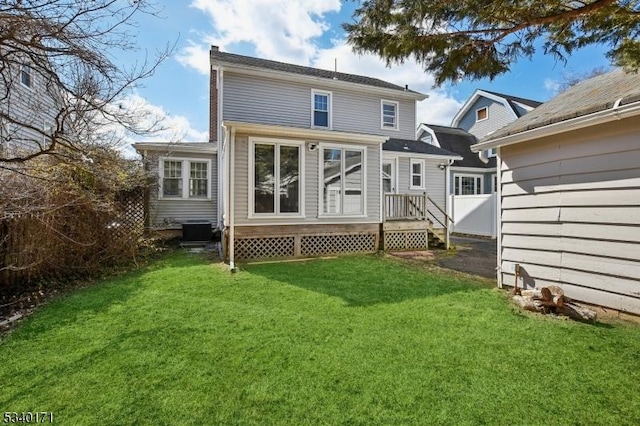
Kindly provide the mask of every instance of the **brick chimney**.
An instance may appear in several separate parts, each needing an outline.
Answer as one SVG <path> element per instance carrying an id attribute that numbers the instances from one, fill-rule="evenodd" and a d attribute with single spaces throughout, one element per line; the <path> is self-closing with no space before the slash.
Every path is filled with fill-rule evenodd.
<path id="1" fill-rule="evenodd" d="M 218 141 L 218 98 L 217 75 L 217 71 L 212 68 L 210 71 L 210 101 L 209 124 L 209 142 L 213 143 L 214 142 Z M 218 46 L 211 46 L 211 51 L 217 51 L 219 50 Z"/>

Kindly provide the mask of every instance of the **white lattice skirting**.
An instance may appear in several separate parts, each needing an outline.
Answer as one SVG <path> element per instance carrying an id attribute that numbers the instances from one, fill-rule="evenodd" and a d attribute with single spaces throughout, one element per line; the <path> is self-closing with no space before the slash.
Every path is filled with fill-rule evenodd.
<path id="1" fill-rule="evenodd" d="M 373 233 L 360 233 L 356 234 L 302 235 L 273 237 L 236 238 L 234 250 L 236 259 L 241 260 L 315 256 L 353 253 L 371 253 L 377 251 L 377 235 Z"/>
<path id="2" fill-rule="evenodd" d="M 399 231 L 395 232 L 389 231 L 385 231 L 384 236 L 384 251 L 391 251 L 414 250 L 424 250 L 428 249 L 428 235 L 427 231 Z"/>

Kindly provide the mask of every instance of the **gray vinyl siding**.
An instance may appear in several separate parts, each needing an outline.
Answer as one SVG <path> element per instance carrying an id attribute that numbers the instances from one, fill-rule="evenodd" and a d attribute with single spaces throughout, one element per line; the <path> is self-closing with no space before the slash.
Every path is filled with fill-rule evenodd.
<path id="1" fill-rule="evenodd" d="M 501 263 L 503 284 L 513 286 L 515 278 L 513 272 L 515 263 L 522 265 L 525 287 L 536 287 L 553 284 L 561 285 L 570 298 L 640 314 L 640 167 L 639 125 L 636 117 L 614 123 L 501 148 L 501 154 L 504 162 L 501 170 L 502 180 L 501 219 Z"/>
<path id="2" fill-rule="evenodd" d="M 416 109 L 415 100 L 409 100 L 389 95 L 379 95 L 357 90 L 357 84 L 353 90 L 332 87 L 320 81 L 316 84 L 308 84 L 225 72 L 223 94 L 224 98 L 222 111 L 223 119 L 236 121 L 307 128 L 311 128 L 311 94 L 313 89 L 332 92 L 332 130 L 346 132 L 370 134 L 409 139 L 415 139 L 416 117 Z M 381 129 L 381 99 L 399 102 L 398 118 L 399 122 L 399 130 Z"/>
<path id="3" fill-rule="evenodd" d="M 422 194 L 426 192 L 442 210 L 446 211 L 445 206 L 445 188 L 446 170 L 440 170 L 439 165 L 442 161 L 435 159 L 425 159 L 425 189 L 421 190 L 411 189 L 411 178 L 410 169 L 411 157 L 400 157 L 398 160 L 398 172 L 397 193 L 402 194 Z M 443 215 L 429 203 L 428 209 L 443 223 L 446 223 Z M 443 228 L 438 222 L 434 221 L 434 228 Z M 422 159 L 415 158 L 417 161 Z"/>
<path id="4" fill-rule="evenodd" d="M 20 70 L 16 67 L 10 67 L 2 73 L 10 73 L 9 77 L 5 76 L 9 82 L 9 89 L 7 93 L 4 78 L 0 78 L 0 92 L 3 96 L 0 100 L 0 111 L 13 119 L 32 127 L 43 130 L 54 125 L 56 110 L 56 94 L 46 83 L 43 77 L 32 70 L 31 77 L 31 87 L 26 87 L 19 82 Z M 0 117 L 0 140 L 10 139 L 8 146 L 0 147 L 9 155 L 18 155 L 22 153 L 31 152 L 38 148 L 37 144 L 43 143 L 44 139 L 42 134 L 27 127 L 5 122 Z"/>
<path id="5" fill-rule="evenodd" d="M 380 145 L 376 143 L 347 143 L 339 144 L 345 148 L 352 147 L 357 148 L 366 147 L 365 167 L 366 171 L 365 191 L 366 217 L 332 216 L 321 216 L 319 202 L 319 162 L 320 148 L 310 152 L 306 147 L 308 142 L 313 142 L 321 145 L 323 141 L 313 140 L 304 141 L 303 149 L 304 161 L 304 186 L 303 190 L 304 206 L 304 217 L 275 217 L 255 216 L 249 219 L 249 173 L 254 173 L 249 170 L 249 135 L 236 135 L 234 154 L 234 189 L 233 196 L 234 220 L 236 225 L 293 224 L 306 224 L 315 223 L 320 224 L 343 223 L 368 223 L 379 222 L 381 193 L 380 183 Z M 332 141 L 332 145 L 338 143 Z"/>
<path id="6" fill-rule="evenodd" d="M 531 109 L 527 109 L 523 107 L 516 103 L 512 103 L 513 107 L 515 108 L 516 112 L 518 115 L 520 117 L 531 111 Z"/>
<path id="7" fill-rule="evenodd" d="M 209 182 L 211 186 L 211 199 L 207 200 L 177 199 L 163 199 L 159 197 L 159 183 L 149 190 L 149 207 L 150 225 L 155 228 L 164 229 L 181 228 L 182 223 L 189 220 L 210 220 L 215 227 L 218 223 L 218 214 L 217 210 L 218 202 L 218 165 L 216 154 L 205 154 L 183 153 L 175 151 L 169 156 L 155 152 L 147 155 L 145 159 L 148 168 L 154 175 L 159 177 L 159 157 L 169 158 L 192 159 L 196 160 L 201 159 L 211 160 L 211 174 Z"/>
<path id="8" fill-rule="evenodd" d="M 515 120 L 513 113 L 502 104 L 491 99 L 483 97 L 479 97 L 460 120 L 458 126 L 463 129 L 474 135 L 479 139 L 501 128 Z M 488 119 L 476 122 L 476 111 L 484 107 L 488 107 Z"/>

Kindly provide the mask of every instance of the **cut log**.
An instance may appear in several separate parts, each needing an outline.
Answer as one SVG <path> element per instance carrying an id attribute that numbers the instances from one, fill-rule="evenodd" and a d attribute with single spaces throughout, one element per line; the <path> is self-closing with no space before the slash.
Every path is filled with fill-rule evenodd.
<path id="1" fill-rule="evenodd" d="M 543 312 L 544 308 L 541 304 L 536 301 L 532 300 L 531 298 L 517 295 L 512 297 L 516 304 L 522 308 L 534 312 Z"/>
<path id="2" fill-rule="evenodd" d="M 560 309 L 561 313 L 575 319 L 589 321 L 593 321 L 597 318 L 597 313 L 592 310 L 574 303 L 565 303 Z"/>
<path id="3" fill-rule="evenodd" d="M 544 287 L 540 289 L 542 300 L 547 301 L 547 302 L 552 300 L 553 295 L 552 294 L 548 287 Z"/>

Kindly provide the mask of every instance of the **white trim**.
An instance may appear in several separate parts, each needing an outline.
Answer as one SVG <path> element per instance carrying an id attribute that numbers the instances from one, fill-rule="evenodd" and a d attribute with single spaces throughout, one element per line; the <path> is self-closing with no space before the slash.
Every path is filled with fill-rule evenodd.
<path id="1" fill-rule="evenodd" d="M 605 110 L 563 121 L 501 137 L 470 146 L 473 152 L 477 152 L 496 147 L 501 147 L 515 144 L 535 139 L 567 132 L 623 119 L 640 115 L 640 102 L 634 102 L 629 104 L 610 108 Z"/>
<path id="2" fill-rule="evenodd" d="M 167 156 L 171 156 L 172 153 L 176 153 L 183 154 L 181 153 L 198 154 L 217 154 L 218 149 L 216 144 L 208 143 L 204 142 L 200 143 L 191 143 L 188 145 L 184 143 L 162 143 L 140 142 L 132 144 L 132 145 L 135 150 L 140 153 L 143 151 L 163 151 Z"/>
<path id="3" fill-rule="evenodd" d="M 426 173 L 426 164 L 425 160 L 421 159 L 412 158 L 410 159 L 409 178 L 409 186 L 410 190 L 425 190 L 426 186 L 425 177 Z M 417 175 L 413 171 L 413 164 L 420 164 L 420 186 L 415 186 L 413 182 L 413 177 Z"/>
<path id="4" fill-rule="evenodd" d="M 205 201 L 211 201 L 212 197 L 212 190 L 211 186 L 212 178 L 212 163 L 211 159 L 203 158 L 173 157 L 171 156 L 160 156 L 158 162 L 158 174 L 159 178 L 158 193 L 158 199 L 165 201 L 174 200 Z M 172 161 L 181 163 L 182 195 L 180 196 L 164 196 L 163 192 L 164 178 L 164 161 Z M 191 163 L 207 163 L 207 197 L 190 197 L 189 194 L 190 168 Z"/>
<path id="5" fill-rule="evenodd" d="M 305 218 L 304 208 L 305 204 L 304 192 L 304 185 L 305 167 L 304 162 L 305 154 L 305 141 L 299 140 L 280 139 L 250 136 L 248 139 L 248 197 L 248 219 L 265 218 Z M 255 185 L 255 144 L 272 145 L 277 148 L 274 154 L 274 165 L 276 181 L 274 183 L 276 192 L 274 194 L 274 213 L 255 213 L 255 193 L 254 189 Z M 278 194 L 279 180 L 279 146 L 292 146 L 298 148 L 299 170 L 298 196 L 299 212 L 293 213 L 279 213 L 279 198 Z"/>
<path id="6" fill-rule="evenodd" d="M 462 173 L 455 173 L 454 171 L 453 178 L 453 195 L 482 195 L 484 186 L 484 175 L 480 174 Z M 480 183 L 478 188 L 475 188 L 474 194 L 456 194 L 456 188 L 455 181 L 457 177 L 466 177 L 474 179 L 474 188 L 477 184 L 477 179 L 480 178 Z M 460 182 L 460 189 L 462 189 L 462 186 Z"/>
<path id="7" fill-rule="evenodd" d="M 425 124 L 420 124 L 416 133 L 416 137 L 420 140 L 422 140 L 423 139 L 419 138 L 420 131 L 422 131 L 430 134 L 431 138 L 434 143 L 431 144 L 440 148 L 441 148 L 440 142 L 439 141 L 434 130 L 432 128 Z"/>
<path id="8" fill-rule="evenodd" d="M 463 160 L 463 157 L 458 155 L 453 156 L 445 155 L 439 155 L 419 153 L 409 151 L 405 152 L 393 151 L 383 150 L 384 156 L 390 158 L 415 158 L 426 159 L 449 160 L 447 159 L 456 160 Z"/>
<path id="9" fill-rule="evenodd" d="M 495 172 L 497 167 L 485 168 L 469 167 L 465 167 L 451 166 L 451 170 L 454 172 L 469 172 L 473 174 L 479 174 L 484 173 Z"/>
<path id="10" fill-rule="evenodd" d="M 489 119 L 489 110 L 488 106 L 484 106 L 475 110 L 475 123 L 485 121 Z M 485 118 L 478 118 L 480 110 L 481 111 L 484 110 L 486 111 L 486 115 Z"/>
<path id="11" fill-rule="evenodd" d="M 320 142 L 318 146 L 318 218 L 324 219 L 329 218 L 367 218 L 367 213 L 367 146 L 355 146 L 340 144 Z M 340 213 L 326 213 L 323 211 L 324 207 L 324 186 L 323 182 L 324 176 L 324 149 L 341 149 L 341 163 L 340 167 L 342 195 L 340 199 Z M 361 212 L 355 213 L 344 213 L 344 197 L 346 194 L 345 164 L 346 156 L 343 154 L 345 150 L 352 151 L 360 151 L 362 156 L 361 171 L 362 193 L 362 207 Z"/>
<path id="12" fill-rule="evenodd" d="M 327 130 L 331 130 L 333 122 L 332 118 L 333 102 L 333 96 L 331 91 L 324 90 L 318 89 L 311 89 L 311 116 L 310 118 L 311 128 L 318 129 Z M 327 115 L 328 113 L 327 122 L 328 126 L 320 126 L 316 125 L 314 121 L 315 115 L 315 95 L 323 95 L 327 97 Z"/>
<path id="13" fill-rule="evenodd" d="M 319 85 L 333 87 L 340 89 L 354 90 L 356 87 L 359 91 L 382 95 L 407 98 L 419 101 L 427 99 L 428 95 L 412 91 L 381 87 L 341 80 L 338 78 L 331 79 L 324 77 L 320 77 L 275 70 L 228 63 L 221 60 L 212 59 L 212 63 L 224 66 L 227 71 L 240 74 L 283 80 L 290 82 L 300 82 L 308 84 Z"/>
<path id="14" fill-rule="evenodd" d="M 20 66 L 18 79 L 21 86 L 29 90 L 34 90 L 34 78 L 33 69 L 29 64 L 23 63 Z M 29 83 L 28 85 L 23 83 L 22 79 L 22 75 L 25 68 L 29 68 L 29 71 L 24 73 L 27 74 L 29 78 Z"/>
<path id="15" fill-rule="evenodd" d="M 389 130 L 398 131 L 400 130 L 399 125 L 399 106 L 400 106 L 399 102 L 381 99 L 380 104 L 380 114 L 381 130 Z M 385 104 L 389 105 L 393 105 L 395 108 L 394 123 L 394 127 L 385 126 L 384 119 L 384 108 Z"/>
<path id="16" fill-rule="evenodd" d="M 258 134 L 262 136 L 285 137 L 304 139 L 329 141 L 341 143 L 346 143 L 351 142 L 372 144 L 377 143 L 382 144 L 389 138 L 388 136 L 368 134 L 343 132 L 331 130 L 290 127 L 289 126 L 269 125 L 233 121 L 225 120 L 222 126 L 235 128 L 237 132 Z"/>

